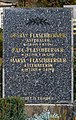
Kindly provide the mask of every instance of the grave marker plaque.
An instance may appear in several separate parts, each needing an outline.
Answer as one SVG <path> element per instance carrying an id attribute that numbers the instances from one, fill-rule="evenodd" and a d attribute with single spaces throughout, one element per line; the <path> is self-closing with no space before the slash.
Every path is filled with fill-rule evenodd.
<path id="1" fill-rule="evenodd" d="M 16 9 L 5 9 L 4 14 L 4 86 L 4 96 L 18 96 L 25 97 L 26 103 L 30 104 L 51 103 L 67 103 L 67 102 L 71 103 L 73 100 L 73 71 L 72 60 L 73 58 L 72 49 L 71 49 L 73 44 L 72 37 L 72 13 L 71 9 L 66 8 L 62 9 L 54 8 L 56 9 L 44 8 L 25 9 L 21 9 L 20 8 Z"/>

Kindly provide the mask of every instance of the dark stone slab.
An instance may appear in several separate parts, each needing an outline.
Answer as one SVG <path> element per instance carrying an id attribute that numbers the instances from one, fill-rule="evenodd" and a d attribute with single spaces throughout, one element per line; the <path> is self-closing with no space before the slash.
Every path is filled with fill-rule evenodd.
<path id="1" fill-rule="evenodd" d="M 27 103 L 67 103 L 67 102 L 71 103 L 73 99 L 73 88 L 72 83 L 73 85 L 72 74 L 72 48 L 71 50 L 72 44 L 72 35 L 71 30 L 72 32 L 71 23 L 72 14 L 71 9 L 66 8 L 62 9 L 54 8 L 56 9 L 40 8 L 36 8 L 32 9 L 6 9 L 4 12 L 4 95 L 7 96 L 20 96 L 25 97 Z"/>

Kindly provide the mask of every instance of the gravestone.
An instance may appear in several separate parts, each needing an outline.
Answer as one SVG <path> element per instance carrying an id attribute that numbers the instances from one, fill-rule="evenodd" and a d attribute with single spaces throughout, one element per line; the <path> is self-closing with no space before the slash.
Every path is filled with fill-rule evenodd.
<path id="1" fill-rule="evenodd" d="M 20 96 L 25 98 L 26 102 L 26 103 L 30 104 L 49 103 L 72 103 L 73 101 L 73 62 L 72 64 L 73 58 L 72 47 L 73 43 L 72 34 L 72 10 L 67 8 L 62 9 L 56 8 L 52 9 L 48 8 L 43 8 L 23 9 L 19 8 L 13 9 L 5 9 L 4 12 L 4 64 L 4 77 L 3 92 L 5 97 L 10 96 Z"/>

